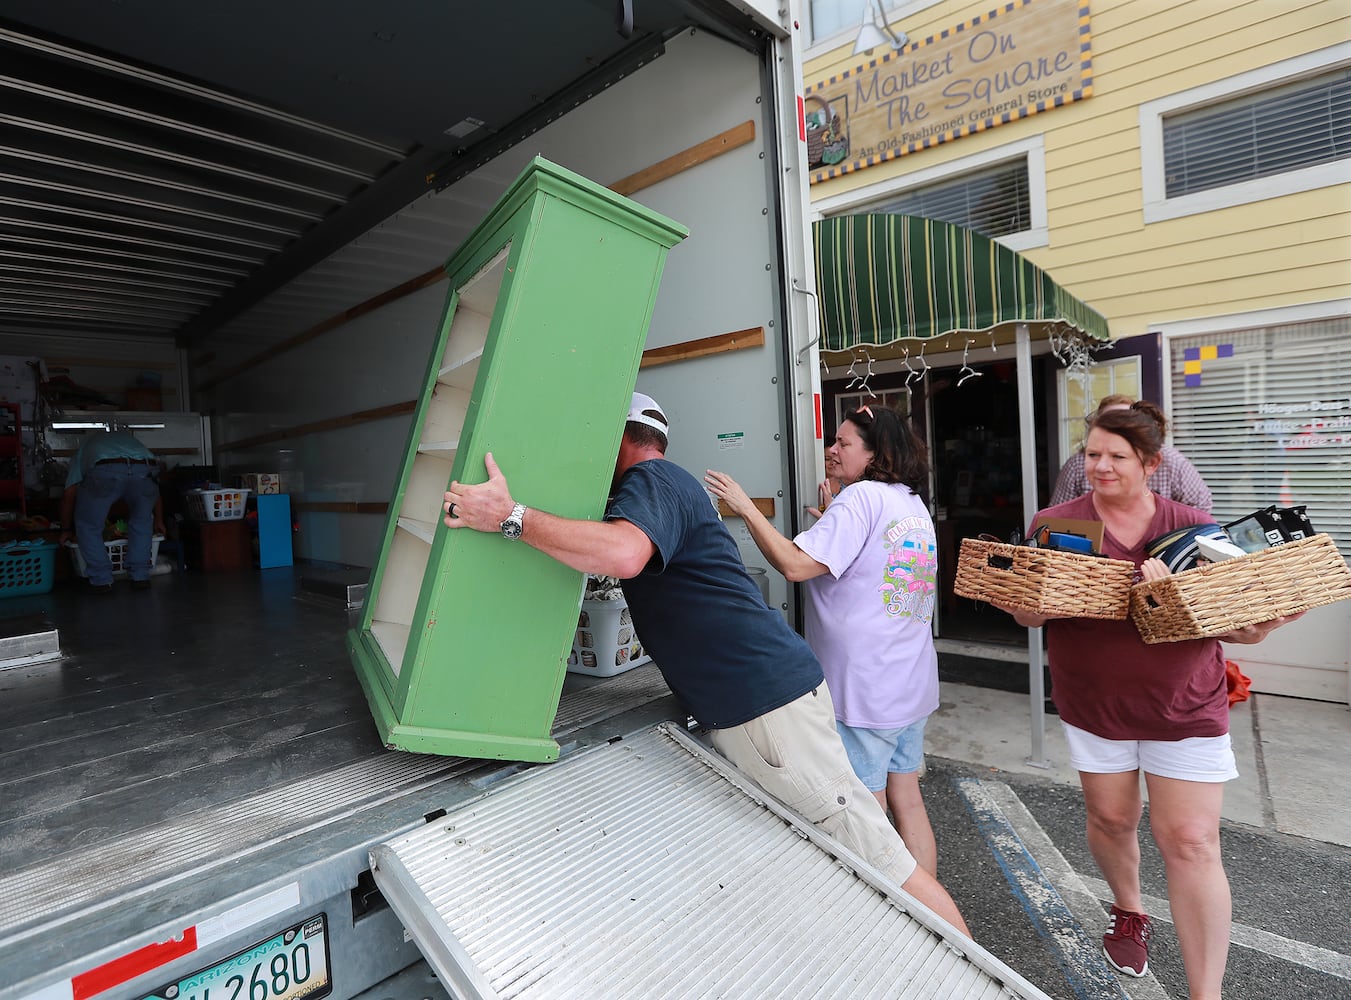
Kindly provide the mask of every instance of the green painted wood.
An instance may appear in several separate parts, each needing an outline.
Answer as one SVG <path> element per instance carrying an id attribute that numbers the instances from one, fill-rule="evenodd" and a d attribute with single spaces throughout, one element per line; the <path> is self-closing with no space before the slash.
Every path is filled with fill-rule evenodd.
<path id="1" fill-rule="evenodd" d="M 520 543 L 469 530 L 451 531 L 440 523 L 440 498 L 451 479 L 481 483 L 486 477 L 483 456 L 491 450 L 519 502 L 567 517 L 598 519 L 602 514 L 667 251 L 687 234 L 683 227 L 546 160 L 536 158 L 445 266 L 451 282 L 444 315 L 434 341 L 360 625 L 347 635 L 348 649 L 382 738 L 391 748 L 483 758 L 540 761 L 556 759 L 559 748 L 549 735 L 562 686 L 583 582 L 581 574 Z M 482 339 L 478 363 L 440 374 Z M 449 441 L 452 428 L 459 445 L 453 452 L 426 453 L 428 442 Z M 406 627 L 406 644 L 392 637 Z"/>

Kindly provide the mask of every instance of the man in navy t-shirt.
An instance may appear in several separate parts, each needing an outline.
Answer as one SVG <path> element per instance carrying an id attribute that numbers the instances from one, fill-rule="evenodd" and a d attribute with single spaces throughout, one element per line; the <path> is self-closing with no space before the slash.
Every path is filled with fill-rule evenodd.
<path id="1" fill-rule="evenodd" d="M 875 866 L 964 934 L 969 932 L 947 891 L 914 861 L 875 798 L 855 776 L 835 727 L 834 711 L 820 665 L 803 639 L 789 627 L 781 614 L 766 605 L 703 486 L 685 470 L 664 459 L 669 422 L 657 402 L 635 392 L 616 463 L 615 492 L 603 522 L 561 518 L 516 502 L 490 452 L 484 458 L 489 480 L 478 485 L 452 482 L 445 496 L 446 526 L 501 533 L 507 540 L 519 540 L 580 571 L 619 578 L 638 633 L 676 697 L 708 733 L 715 748 L 769 792 Z"/>
<path id="2" fill-rule="evenodd" d="M 662 458 L 640 462 L 626 470 L 606 514 L 607 521 L 624 521 L 639 528 L 656 549 L 641 573 L 621 581 L 637 632 L 685 708 L 704 726 L 721 729 L 745 723 L 813 691 L 824 681 L 821 667 L 802 637 L 788 628 L 782 614 L 767 607 L 756 585 L 745 571 L 740 554 L 702 486 L 684 469 Z"/>

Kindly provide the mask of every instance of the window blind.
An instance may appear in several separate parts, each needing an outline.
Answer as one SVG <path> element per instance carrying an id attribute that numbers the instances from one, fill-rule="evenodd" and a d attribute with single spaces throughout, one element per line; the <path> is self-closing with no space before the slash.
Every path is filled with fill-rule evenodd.
<path id="1" fill-rule="evenodd" d="M 1191 460 L 1212 491 L 1216 519 L 1223 525 L 1264 506 L 1304 504 L 1315 529 L 1333 536 L 1343 556 L 1351 556 L 1351 320 L 1342 319 L 1177 338 L 1170 342 L 1170 374 L 1172 390 L 1172 444 Z"/>
<path id="2" fill-rule="evenodd" d="M 1162 122 L 1166 194 L 1169 198 L 1351 157 L 1351 70 L 1345 68 L 1284 87 L 1169 116 Z"/>
<path id="3" fill-rule="evenodd" d="M 1031 218 L 1028 174 L 1025 158 L 989 169 L 965 174 L 959 177 L 912 189 L 866 210 L 874 213 L 909 215 L 939 220 L 969 228 L 991 239 L 1031 229 Z"/>

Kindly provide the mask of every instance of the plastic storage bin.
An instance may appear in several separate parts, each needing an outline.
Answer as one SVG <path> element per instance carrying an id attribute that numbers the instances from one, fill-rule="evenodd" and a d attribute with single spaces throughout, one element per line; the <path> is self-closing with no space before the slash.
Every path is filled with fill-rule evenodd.
<path id="1" fill-rule="evenodd" d="M 57 543 L 39 540 L 32 542 L 15 542 L 0 547 L 0 598 L 47 593 L 52 589 L 54 578 L 54 562 Z"/>
<path id="2" fill-rule="evenodd" d="M 244 517 L 247 499 L 250 489 L 213 489 L 211 490 L 190 490 L 183 494 L 187 511 L 192 520 L 200 522 L 210 522 L 240 519 Z"/>
<path id="3" fill-rule="evenodd" d="M 114 577 L 124 577 L 128 574 L 124 564 L 128 543 L 126 538 L 104 542 L 112 567 Z M 75 542 L 67 542 L 66 546 L 71 554 L 76 574 L 82 578 L 88 578 L 88 569 L 84 556 Z M 157 562 L 159 547 L 164 535 L 152 535 L 151 562 L 152 571 Z"/>
<path id="4" fill-rule="evenodd" d="M 578 628 L 575 634 L 567 669 L 572 672 L 599 677 L 613 676 L 650 661 L 651 657 L 645 650 L 633 627 L 627 603 L 621 600 L 582 600 Z"/>

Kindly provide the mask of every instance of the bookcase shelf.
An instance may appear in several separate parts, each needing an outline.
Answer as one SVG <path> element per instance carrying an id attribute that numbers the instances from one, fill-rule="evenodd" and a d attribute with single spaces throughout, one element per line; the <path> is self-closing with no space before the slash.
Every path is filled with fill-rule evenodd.
<path id="1" fill-rule="evenodd" d="M 347 634 L 348 649 L 381 737 L 390 748 L 484 758 L 541 761 L 556 759 L 559 749 L 550 734 L 576 625 L 582 575 L 518 541 L 443 525 L 442 502 L 451 480 L 476 484 L 486 479 L 484 455 L 491 451 L 520 502 L 570 518 L 600 518 L 667 251 L 686 235 L 683 227 L 554 164 L 537 157 L 445 265 L 450 281 L 446 308 L 430 356 L 361 623 Z"/>

